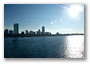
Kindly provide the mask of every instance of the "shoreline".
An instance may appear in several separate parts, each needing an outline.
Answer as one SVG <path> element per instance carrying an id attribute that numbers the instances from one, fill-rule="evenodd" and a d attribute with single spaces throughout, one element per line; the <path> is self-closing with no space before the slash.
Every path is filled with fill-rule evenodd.
<path id="1" fill-rule="evenodd" d="M 67 36 L 80 35 L 85 35 L 83 34 L 61 34 L 59 35 L 31 35 L 25 36 L 27 35 L 23 35 L 19 36 L 21 35 L 17 36 L 4 36 L 4 38 L 15 37 L 40 37 L 53 36 Z"/>

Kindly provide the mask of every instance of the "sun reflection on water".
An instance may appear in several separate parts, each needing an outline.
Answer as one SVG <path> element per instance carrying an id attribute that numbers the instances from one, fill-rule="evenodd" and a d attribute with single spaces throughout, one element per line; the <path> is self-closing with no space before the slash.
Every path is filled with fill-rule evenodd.
<path id="1" fill-rule="evenodd" d="M 66 57 L 69 58 L 84 58 L 83 54 L 84 56 L 84 36 L 67 36 L 67 43 L 66 41 L 67 45 L 67 48 L 65 52 L 66 53 Z"/>

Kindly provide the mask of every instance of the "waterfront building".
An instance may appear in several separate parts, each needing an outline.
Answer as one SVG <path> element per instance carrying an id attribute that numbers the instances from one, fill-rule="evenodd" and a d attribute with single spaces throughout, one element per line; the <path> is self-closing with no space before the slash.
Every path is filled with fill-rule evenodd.
<path id="1" fill-rule="evenodd" d="M 28 34 L 28 30 L 26 30 L 26 34 Z"/>
<path id="2" fill-rule="evenodd" d="M 14 25 L 14 34 L 19 34 L 19 25 L 20 24 L 16 23 Z"/>
<path id="3" fill-rule="evenodd" d="M 4 34 L 8 34 L 8 29 L 5 29 L 4 32 Z"/>
<path id="4" fill-rule="evenodd" d="M 40 35 L 41 33 L 40 28 L 37 32 L 37 35 Z"/>
<path id="5" fill-rule="evenodd" d="M 13 34 L 13 30 L 9 30 L 9 34 Z"/>
<path id="6" fill-rule="evenodd" d="M 46 27 L 42 26 L 42 34 L 45 34 L 45 28 Z"/>

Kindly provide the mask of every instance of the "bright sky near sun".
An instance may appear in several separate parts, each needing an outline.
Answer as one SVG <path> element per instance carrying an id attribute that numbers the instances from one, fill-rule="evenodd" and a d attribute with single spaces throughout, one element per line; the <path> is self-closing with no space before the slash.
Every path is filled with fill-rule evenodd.
<path id="1" fill-rule="evenodd" d="M 4 25 L 6 30 L 6 28 L 10 30 L 12 29 L 13 31 L 13 24 L 15 23 L 19 23 L 20 27 L 19 26 L 20 30 L 19 29 L 20 33 L 22 31 L 28 30 L 31 31 L 29 30 L 37 31 L 39 28 L 41 31 L 41 27 L 44 26 L 45 26 L 45 30 L 50 32 L 54 34 L 55 33 L 57 32 L 62 33 L 84 33 L 84 5 L 82 4 L 5 4 L 4 7 Z"/>

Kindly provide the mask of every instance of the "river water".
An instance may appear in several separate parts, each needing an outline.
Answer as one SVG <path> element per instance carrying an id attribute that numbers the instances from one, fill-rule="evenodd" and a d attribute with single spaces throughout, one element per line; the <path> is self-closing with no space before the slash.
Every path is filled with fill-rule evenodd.
<path id="1" fill-rule="evenodd" d="M 8 38 L 4 38 L 4 57 L 7 58 L 84 58 L 84 35 L 73 35 L 69 36 L 48 36 L 40 37 L 42 36 L 38 37 L 16 37 L 18 38 L 12 37 Z M 13 41 L 14 40 L 16 41 Z"/>

